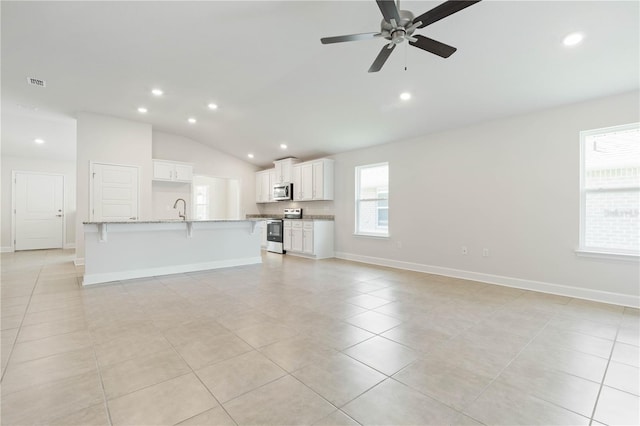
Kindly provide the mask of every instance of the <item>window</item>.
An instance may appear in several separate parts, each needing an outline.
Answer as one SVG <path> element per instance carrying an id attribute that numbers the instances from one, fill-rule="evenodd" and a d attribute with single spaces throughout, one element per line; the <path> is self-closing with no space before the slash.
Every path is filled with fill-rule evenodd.
<path id="1" fill-rule="evenodd" d="M 356 167 L 356 226 L 355 233 L 359 235 L 384 236 L 385 237 L 389 235 L 388 226 L 388 198 L 389 194 L 388 183 L 388 163 L 376 164 Z"/>
<path id="2" fill-rule="evenodd" d="M 197 220 L 204 220 L 209 219 L 209 185 L 195 185 L 195 215 Z"/>
<path id="3" fill-rule="evenodd" d="M 581 132 L 581 202 L 580 251 L 614 254 L 625 254 L 640 255 L 640 131 L 639 123 Z"/>

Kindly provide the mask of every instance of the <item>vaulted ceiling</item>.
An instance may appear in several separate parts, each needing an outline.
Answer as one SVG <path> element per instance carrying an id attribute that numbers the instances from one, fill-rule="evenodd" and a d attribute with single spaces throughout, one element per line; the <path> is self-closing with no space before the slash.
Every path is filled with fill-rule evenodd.
<path id="1" fill-rule="evenodd" d="M 88 111 L 151 123 L 157 130 L 182 135 L 261 166 L 289 154 L 303 159 L 385 143 L 526 112 L 637 89 L 640 75 L 640 3 L 635 1 L 483 1 L 416 32 L 458 48 L 448 60 L 404 44 L 398 46 L 379 73 L 366 73 L 384 43 L 381 38 L 322 46 L 320 37 L 378 31 L 382 16 L 374 0 L 353 1 L 67 2 L 2 2 L 2 155 L 75 157 L 74 118 L 78 111 Z M 441 3 L 430 1 L 403 1 L 400 8 L 418 15 Z M 572 48 L 563 47 L 562 38 L 573 31 L 585 34 L 584 42 Z M 46 80 L 46 88 L 27 85 L 27 76 Z M 399 100 L 399 93 L 407 91 L 413 96 L 409 101 Z M 149 93 L 156 86 L 165 92 L 158 98 Z M 36 136 L 47 140 L 41 147 L 32 143 Z M 206 107 L 211 101 L 220 106 L 214 111 Z M 136 110 L 142 105 L 149 110 L 143 115 Z M 198 119 L 194 125 L 187 122 L 188 116 Z M 287 143 L 286 153 L 278 146 Z"/>

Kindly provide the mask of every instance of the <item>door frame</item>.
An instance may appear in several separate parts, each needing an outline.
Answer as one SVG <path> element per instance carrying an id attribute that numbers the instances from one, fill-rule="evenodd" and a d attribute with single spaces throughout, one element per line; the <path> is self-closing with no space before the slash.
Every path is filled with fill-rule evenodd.
<path id="1" fill-rule="evenodd" d="M 89 163 L 89 216 L 89 221 L 94 221 L 94 196 L 93 191 L 94 180 L 93 182 L 94 165 L 118 166 L 125 167 L 131 167 L 137 169 L 137 214 L 138 220 L 140 220 L 140 201 L 141 195 L 140 191 L 141 171 L 141 167 L 137 165 L 114 163 L 99 161 L 94 161 L 90 160 Z"/>
<path id="2" fill-rule="evenodd" d="M 15 252 L 16 240 L 16 229 L 15 231 L 16 223 L 16 174 L 22 174 L 43 175 L 50 176 L 58 176 L 62 177 L 63 188 L 62 195 L 62 212 L 63 216 L 62 239 L 62 249 L 64 249 L 66 244 L 66 193 L 66 181 L 65 174 L 33 171 L 12 170 L 12 177 L 11 183 L 12 187 L 11 206 L 11 252 Z"/>

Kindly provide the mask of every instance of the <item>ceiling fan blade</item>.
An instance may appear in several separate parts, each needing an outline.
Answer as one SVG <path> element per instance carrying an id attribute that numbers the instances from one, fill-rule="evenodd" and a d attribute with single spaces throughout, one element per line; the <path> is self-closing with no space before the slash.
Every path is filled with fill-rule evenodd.
<path id="1" fill-rule="evenodd" d="M 398 10 L 394 0 L 376 0 L 377 3 L 383 16 L 385 21 L 391 22 L 391 19 L 395 19 L 396 23 L 400 21 L 400 18 Z"/>
<path id="2" fill-rule="evenodd" d="M 390 49 L 387 45 L 383 46 L 382 49 L 376 58 L 371 66 L 368 71 L 369 73 L 378 72 L 382 67 L 392 52 L 396 48 L 394 43 Z"/>
<path id="3" fill-rule="evenodd" d="M 421 35 L 414 35 L 415 41 L 409 41 L 410 45 L 417 47 L 421 49 L 445 58 L 447 58 L 453 54 L 457 49 L 453 47 L 432 39 Z"/>
<path id="4" fill-rule="evenodd" d="M 360 40 L 371 39 L 382 36 L 382 34 L 378 32 L 374 32 L 370 33 L 363 33 L 348 35 L 321 38 L 321 43 L 324 44 L 340 43 L 341 42 L 356 41 Z"/>
<path id="5" fill-rule="evenodd" d="M 449 0 L 417 17 L 412 21 L 423 23 L 417 28 L 423 28 L 446 17 L 462 10 L 480 1 L 480 0 L 471 1 L 455 0 Z"/>

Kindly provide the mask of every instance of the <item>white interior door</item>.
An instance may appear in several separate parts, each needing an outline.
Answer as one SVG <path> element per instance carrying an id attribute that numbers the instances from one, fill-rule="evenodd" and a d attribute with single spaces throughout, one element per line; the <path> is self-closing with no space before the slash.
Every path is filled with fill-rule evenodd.
<path id="1" fill-rule="evenodd" d="M 15 250 L 23 250 L 57 248 L 63 248 L 64 216 L 64 176 L 22 172 L 15 172 Z"/>
<path id="2" fill-rule="evenodd" d="M 113 165 L 97 163 L 93 163 L 91 172 L 92 174 L 92 214 L 91 216 L 93 221 L 125 221 L 138 219 L 138 167 L 134 166 Z"/>

